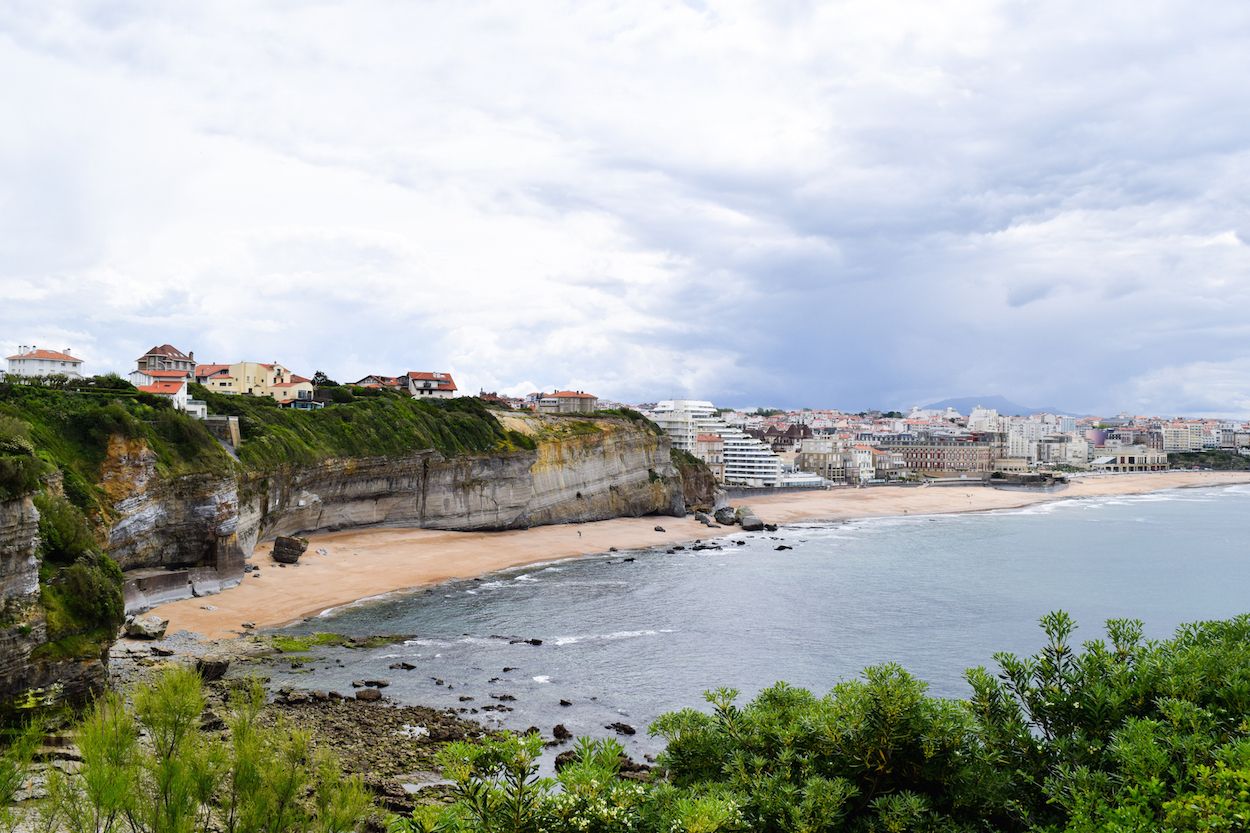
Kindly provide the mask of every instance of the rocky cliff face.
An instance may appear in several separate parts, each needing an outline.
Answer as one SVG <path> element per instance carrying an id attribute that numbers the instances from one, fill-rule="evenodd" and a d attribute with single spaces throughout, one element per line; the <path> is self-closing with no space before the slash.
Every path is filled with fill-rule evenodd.
<path id="1" fill-rule="evenodd" d="M 164 601 L 217 592 L 241 581 L 244 553 L 238 540 L 239 504 L 236 478 L 207 475 L 161 477 L 156 470 L 155 456 L 144 444 L 113 437 L 102 470 L 102 485 L 112 503 L 116 520 L 108 531 L 107 552 L 128 575 L 125 591 L 128 610 L 143 609 Z"/>
<path id="2" fill-rule="evenodd" d="M 275 535 L 304 533 L 366 525 L 387 525 L 459 530 L 502 530 L 547 524 L 653 514 L 684 515 L 681 476 L 670 461 L 668 439 L 625 425 L 608 423 L 600 431 L 538 442 L 537 450 L 447 459 L 432 451 L 398 459 L 338 460 L 263 476 L 244 486 L 240 531 L 246 547 Z"/>
<path id="3" fill-rule="evenodd" d="M 508 428 L 534 438 L 536 449 L 448 458 L 431 451 L 390 458 L 340 459 L 225 477 L 206 474 L 169 475 L 158 470 L 155 457 L 142 441 L 111 439 L 101 471 L 101 485 L 113 510 L 106 536 L 108 554 L 126 571 L 125 600 L 129 613 L 166 601 L 213 593 L 241 580 L 243 562 L 257 542 L 282 534 L 307 533 L 370 525 L 410 526 L 454 530 L 502 530 L 547 524 L 657 514 L 682 516 L 687 502 L 709 503 L 714 484 L 686 483 L 671 456 L 668 439 L 627 420 L 576 424 L 526 415 L 503 415 Z M 35 690 L 52 699 L 77 700 L 104 685 L 107 672 L 101 659 L 67 660 L 39 656 L 48 639 L 38 581 L 38 512 L 29 497 L 0 503 L 0 611 L 6 626 L 0 634 L 0 699 Z"/>
<path id="4" fill-rule="evenodd" d="M 24 703 L 84 702 L 108 682 L 104 655 L 82 659 L 67 659 L 41 654 L 47 640 L 46 622 L 40 599 L 37 551 L 39 540 L 38 513 L 30 496 L 0 502 L 0 616 L 0 716 Z"/>
<path id="5" fill-rule="evenodd" d="M 118 518 L 109 532 L 108 552 L 127 572 L 127 609 L 134 612 L 167 600 L 214 592 L 241 579 L 243 561 L 257 542 L 277 536 L 373 525 L 407 526 L 455 530 L 502 530 L 547 524 L 652 514 L 683 515 L 688 498 L 682 474 L 672 462 L 668 439 L 627 421 L 598 421 L 595 430 L 568 432 L 567 424 L 527 415 L 503 415 L 510 429 L 535 437 L 536 450 L 446 458 L 432 450 L 393 458 L 331 459 L 316 464 L 241 475 L 239 479 L 201 476 L 159 478 L 147 449 L 118 440 L 111 444 L 103 478 Z M 696 495 L 706 484 L 693 486 Z"/>

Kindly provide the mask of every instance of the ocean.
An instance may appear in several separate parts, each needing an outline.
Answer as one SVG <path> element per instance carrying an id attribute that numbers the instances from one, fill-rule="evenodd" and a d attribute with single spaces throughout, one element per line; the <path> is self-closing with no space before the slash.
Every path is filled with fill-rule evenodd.
<path id="1" fill-rule="evenodd" d="M 994 652 L 1033 653 L 1043 642 L 1037 619 L 1050 610 L 1065 609 L 1078 620 L 1077 640 L 1099 638 L 1108 617 L 1143 619 L 1148 638 L 1167 637 L 1180 623 L 1250 612 L 1250 486 L 1171 490 L 1138 496 L 1057 501 L 1020 510 L 788 525 L 775 533 L 739 533 L 720 540 L 721 550 L 636 550 L 536 565 L 334 610 L 285 630 L 295 633 L 330 631 L 352 635 L 402 633 L 414 638 L 374 650 L 332 649 L 308 669 L 274 671 L 274 683 L 351 692 L 352 680 L 385 678 L 389 699 L 458 710 L 487 724 L 522 730 L 535 725 L 547 736 L 558 722 L 577 735 L 617 736 L 608 724 L 627 723 L 638 732 L 620 739 L 635 758 L 658 751 L 661 744 L 645 732 L 656 715 L 683 707 L 704 708 L 703 691 L 722 686 L 738 688 L 744 700 L 778 680 L 823 693 L 872 664 L 897 662 L 928 683 L 932 695 L 965 696 L 964 668 L 992 664 Z M 412 671 L 388 668 L 402 661 L 416 666 Z M 506 706 L 511 711 L 481 711 L 482 706 Z"/>

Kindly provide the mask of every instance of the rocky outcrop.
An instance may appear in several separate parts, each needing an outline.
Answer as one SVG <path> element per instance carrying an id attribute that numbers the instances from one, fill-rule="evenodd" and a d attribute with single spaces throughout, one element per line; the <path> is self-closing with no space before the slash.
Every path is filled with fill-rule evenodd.
<path id="1" fill-rule="evenodd" d="M 685 505 L 692 510 L 709 512 L 721 505 L 724 501 L 725 494 L 717 482 L 714 474 L 707 464 L 686 452 L 675 449 L 671 452 L 673 462 L 682 480 L 683 498 Z"/>
<path id="2" fill-rule="evenodd" d="M 48 651 L 45 615 L 40 600 L 38 572 L 39 515 L 30 496 L 0 502 L 0 717 L 26 706 L 64 702 L 81 703 L 102 690 L 108 680 L 103 650 L 99 656 L 67 657 Z"/>
<path id="3" fill-rule="evenodd" d="M 155 455 L 143 443 L 116 437 L 110 441 L 102 470 L 102 488 L 113 503 L 114 520 L 107 533 L 107 552 L 128 575 L 124 591 L 127 612 L 140 611 L 166 601 L 214 593 L 241 582 L 245 553 L 238 540 L 239 496 L 236 477 L 207 474 L 161 477 L 156 469 Z"/>

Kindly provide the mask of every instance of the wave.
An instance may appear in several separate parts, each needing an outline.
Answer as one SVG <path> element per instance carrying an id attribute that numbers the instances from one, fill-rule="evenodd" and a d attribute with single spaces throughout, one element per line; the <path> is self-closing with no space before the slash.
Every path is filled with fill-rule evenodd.
<path id="1" fill-rule="evenodd" d="M 558 636 L 551 641 L 553 645 L 558 646 L 570 645 L 590 641 L 611 641 L 643 637 L 655 636 L 674 633 L 674 629 L 666 628 L 662 629 L 651 629 L 620 631 L 603 634 L 575 635 Z"/>

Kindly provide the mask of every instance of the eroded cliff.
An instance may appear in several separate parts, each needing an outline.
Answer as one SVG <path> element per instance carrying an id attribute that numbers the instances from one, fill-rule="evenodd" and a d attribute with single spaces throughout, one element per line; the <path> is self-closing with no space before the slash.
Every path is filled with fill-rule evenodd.
<path id="1" fill-rule="evenodd" d="M 57 400 L 40 393 L 47 409 L 30 413 L 36 441 L 21 454 L 39 454 L 49 467 L 31 494 L 0 500 L 0 590 L 4 627 L 0 639 L 0 696 L 11 702 L 32 692 L 46 699 L 78 699 L 101 686 L 107 674 L 97 647 L 113 634 L 81 629 L 61 639 L 63 615 L 75 602 L 65 570 L 89 571 L 91 581 L 103 581 L 114 562 L 124 571 L 125 610 L 135 612 L 169 600 L 216 592 L 241 580 L 243 564 L 257 542 L 282 534 L 309 533 L 372 525 L 410 526 L 454 530 L 499 530 L 650 514 L 683 515 L 688 502 L 707 503 L 709 486 L 674 463 L 667 437 L 641 418 L 564 418 L 491 412 L 472 404 L 434 408 L 371 402 L 354 413 L 359 432 L 350 434 L 353 411 L 286 418 L 276 428 L 259 424 L 255 404 L 236 460 L 209 443 L 200 425 L 180 422 L 158 411 L 155 423 L 142 423 L 143 403 L 128 403 L 129 413 L 112 412 L 120 429 L 102 434 L 96 411 L 76 422 L 53 422 Z M 56 577 L 41 585 L 39 508 L 29 495 L 55 493 L 57 511 L 95 523 L 94 541 L 80 542 L 86 548 L 57 562 Z M 408 449 L 378 429 L 385 407 L 410 420 Z M 80 451 L 40 439 L 39 431 L 75 431 Z M 370 455 L 362 436 L 379 436 L 385 453 Z M 442 449 L 414 447 L 426 431 Z M 49 633 L 49 617 L 56 613 L 57 634 Z M 352 453 L 335 453 L 336 441 Z M 321 434 L 298 435 L 310 426 Z"/>
<path id="2" fill-rule="evenodd" d="M 41 601 L 39 574 L 39 513 L 30 495 L 0 502 L 0 608 L 0 718 L 8 717 L 25 708 L 62 703 L 82 703 L 100 691 L 108 681 L 104 648 L 66 653 L 63 646 L 50 643 L 46 613 Z"/>

